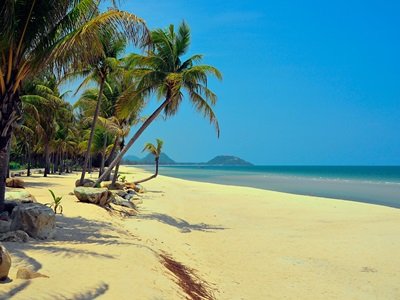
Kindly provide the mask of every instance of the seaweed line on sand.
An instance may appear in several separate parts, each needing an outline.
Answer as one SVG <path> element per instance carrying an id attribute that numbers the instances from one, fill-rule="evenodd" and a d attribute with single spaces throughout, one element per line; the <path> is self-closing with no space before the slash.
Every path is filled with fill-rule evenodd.
<path id="1" fill-rule="evenodd" d="M 193 269 L 190 269 L 181 263 L 176 261 L 170 256 L 166 254 L 160 254 L 161 262 L 164 266 L 176 276 L 177 283 L 187 295 L 189 300 L 214 300 L 216 299 L 212 290 L 209 283 L 201 279 L 195 274 Z"/>

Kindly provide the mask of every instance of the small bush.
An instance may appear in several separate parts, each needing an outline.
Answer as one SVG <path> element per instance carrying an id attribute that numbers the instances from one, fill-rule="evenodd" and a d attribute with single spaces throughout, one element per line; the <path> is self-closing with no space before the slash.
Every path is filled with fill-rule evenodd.
<path id="1" fill-rule="evenodd" d="M 17 170 L 21 169 L 21 164 L 17 162 L 11 161 L 10 160 L 9 165 L 10 170 Z"/>

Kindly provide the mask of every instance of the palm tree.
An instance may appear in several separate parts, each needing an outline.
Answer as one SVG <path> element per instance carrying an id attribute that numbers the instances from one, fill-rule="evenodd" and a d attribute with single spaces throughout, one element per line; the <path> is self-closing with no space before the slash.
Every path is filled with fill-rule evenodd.
<path id="1" fill-rule="evenodd" d="M 164 99 L 162 103 L 146 120 L 111 164 L 106 172 L 96 181 L 95 185 L 97 185 L 105 179 L 110 173 L 113 168 L 121 161 L 123 156 L 151 123 L 163 112 L 167 117 L 172 116 L 176 113 L 184 97 L 184 90 L 187 94 L 188 98 L 199 112 L 209 119 L 210 123 L 214 124 L 219 137 L 219 127 L 217 119 L 211 107 L 216 104 L 217 96 L 207 87 L 208 75 L 214 75 L 217 79 L 222 79 L 222 75 L 216 68 L 206 65 L 195 65 L 202 59 L 202 55 L 196 55 L 192 56 L 186 60 L 182 61 L 181 58 L 188 50 L 190 43 L 190 28 L 183 22 L 179 27 L 177 33 L 171 24 L 167 30 L 158 29 L 151 33 L 152 47 L 146 56 L 134 54 L 130 56 L 130 62 L 135 67 L 132 73 L 140 78 L 137 85 L 133 85 L 126 91 L 131 94 L 128 96 L 121 96 L 118 103 L 117 109 L 121 117 L 128 115 L 134 106 L 139 102 L 146 98 L 155 91 L 159 97 Z M 132 97 L 132 90 L 136 91 Z"/>
<path id="2" fill-rule="evenodd" d="M 144 148 L 142 152 L 146 151 L 153 155 L 155 159 L 156 168 L 155 170 L 155 174 L 147 178 L 137 181 L 133 182 L 136 184 L 142 183 L 157 177 L 159 168 L 159 159 L 162 149 L 163 145 L 163 141 L 160 139 L 156 139 L 156 145 L 149 143 L 145 144 Z"/>
<path id="3" fill-rule="evenodd" d="M 25 106 L 30 106 L 32 110 L 36 109 L 38 118 L 35 126 L 36 132 L 40 138 L 44 147 L 45 163 L 44 178 L 50 173 L 50 163 L 51 145 L 57 131 L 58 130 L 57 115 L 65 113 L 63 109 L 64 102 L 61 98 L 53 76 L 50 76 L 41 84 L 36 85 L 32 94 L 20 96 Z"/>
<path id="4" fill-rule="evenodd" d="M 107 151 L 108 158 L 104 161 L 104 166 L 107 166 L 112 160 L 116 153 L 122 149 L 124 144 L 124 138 L 129 134 L 131 126 L 139 122 L 139 114 L 143 107 L 143 102 L 138 102 L 136 107 L 133 107 L 128 117 L 120 118 L 116 112 L 116 104 L 121 96 L 122 95 L 126 96 L 126 90 L 135 80 L 131 73 L 125 70 L 126 66 L 125 59 L 121 59 L 121 68 L 116 69 L 109 75 L 104 88 L 98 117 L 100 125 L 107 129 L 107 131 L 114 135 L 113 144 L 109 151 Z M 94 112 L 97 106 L 98 93 L 98 89 L 94 88 L 91 88 L 84 91 L 82 95 L 75 105 L 80 115 L 88 120 L 92 121 Z M 117 177 L 118 169 L 118 164 L 115 169 L 113 182 Z M 105 168 L 100 167 L 99 177 L 104 169 Z M 103 165 L 103 160 L 101 165 Z"/>
<path id="5" fill-rule="evenodd" d="M 142 20 L 133 15 L 114 8 L 100 14 L 98 7 L 100 0 L 60 0 L 56 1 L 40 0 L 0 1 L 0 108 L 2 112 L 0 118 L 0 214 L 4 209 L 5 179 L 6 173 L 9 141 L 16 123 L 21 117 L 21 101 L 19 95 L 21 84 L 27 78 L 50 66 L 54 67 L 60 73 L 76 68 L 84 62 L 89 62 L 104 55 L 99 36 L 106 26 L 108 31 L 116 33 L 123 31 L 130 40 L 137 42 L 147 38 L 147 30 Z"/>
<path id="6" fill-rule="evenodd" d="M 117 57 L 125 50 L 127 39 L 121 35 L 111 35 L 107 30 L 102 33 L 101 39 L 104 55 L 96 60 L 88 66 L 84 66 L 83 70 L 73 75 L 75 76 L 90 72 L 86 78 L 82 83 L 80 87 L 85 85 L 89 82 L 94 80 L 94 81 L 98 82 L 99 88 L 97 95 L 96 105 L 93 116 L 87 148 L 81 174 L 80 183 L 82 184 L 84 180 L 90 156 L 91 148 L 95 132 L 97 120 L 99 115 L 104 91 L 104 86 L 107 80 L 109 74 L 120 66 L 120 62 Z"/>

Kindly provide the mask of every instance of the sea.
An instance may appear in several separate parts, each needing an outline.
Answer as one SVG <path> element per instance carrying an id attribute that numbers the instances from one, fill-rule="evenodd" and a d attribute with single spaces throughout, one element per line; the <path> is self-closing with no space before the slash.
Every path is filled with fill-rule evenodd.
<path id="1" fill-rule="evenodd" d="M 238 166 L 175 165 L 171 166 L 161 166 L 158 174 L 167 176 L 190 180 L 231 185 L 252 187 L 269 190 L 296 194 L 316 196 L 334 199 L 348 200 L 392 207 L 400 209 L 400 166 Z M 140 166 L 150 171 L 155 169 L 151 166 Z"/>

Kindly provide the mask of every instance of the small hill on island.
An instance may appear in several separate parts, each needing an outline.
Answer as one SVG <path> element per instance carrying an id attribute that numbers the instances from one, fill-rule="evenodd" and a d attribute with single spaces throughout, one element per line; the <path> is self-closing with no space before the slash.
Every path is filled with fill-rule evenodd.
<path id="1" fill-rule="evenodd" d="M 123 160 L 126 161 L 135 162 L 140 161 L 140 158 L 134 155 L 126 155 Z"/>
<path id="2" fill-rule="evenodd" d="M 161 152 L 159 160 L 159 164 L 175 164 L 177 163 L 166 154 Z M 154 164 L 155 162 L 154 156 L 150 153 L 143 158 L 139 160 L 139 163 L 144 164 Z"/>
<path id="3" fill-rule="evenodd" d="M 140 158 L 134 155 L 128 155 L 124 157 L 122 163 L 128 165 L 136 165 L 141 164 L 145 165 L 150 164 L 154 164 L 155 160 L 153 155 L 149 153 L 149 154 L 144 157 L 145 158 Z M 175 164 L 177 163 L 166 154 L 165 153 L 161 153 L 159 163 L 161 165 L 165 165 Z"/>
<path id="4" fill-rule="evenodd" d="M 253 165 L 253 164 L 242 159 L 238 157 L 233 156 L 219 155 L 221 156 L 217 156 L 206 163 L 208 165 L 216 165 L 235 166 L 249 166 Z"/>

